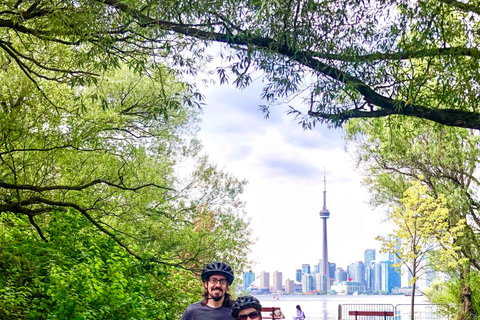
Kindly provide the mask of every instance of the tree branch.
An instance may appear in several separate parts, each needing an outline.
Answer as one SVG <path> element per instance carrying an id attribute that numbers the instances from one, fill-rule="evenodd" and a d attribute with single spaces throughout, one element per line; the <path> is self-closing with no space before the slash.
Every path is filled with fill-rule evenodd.
<path id="1" fill-rule="evenodd" d="M 9 154 L 19 152 L 47 152 L 62 149 L 67 149 L 69 148 L 83 152 L 91 152 L 102 151 L 106 151 L 106 149 L 87 149 L 79 148 L 75 146 L 68 144 L 66 145 L 59 146 L 44 148 L 34 148 L 16 149 L 12 149 L 2 152 L 0 152 L 0 156 L 7 154 Z"/>
<path id="2" fill-rule="evenodd" d="M 438 1 L 445 3 L 443 4 L 451 5 L 451 6 L 466 12 L 473 12 L 479 14 L 480 14 L 480 8 L 477 6 L 473 5 L 469 3 L 464 3 L 459 1 L 453 0 L 440 0 Z"/>
<path id="3" fill-rule="evenodd" d="M 415 51 L 409 51 L 385 53 L 379 52 L 363 55 L 352 55 L 334 54 L 314 52 L 309 53 L 312 57 L 349 62 L 364 62 L 380 60 L 406 60 L 414 58 L 422 58 L 440 56 L 466 56 L 478 59 L 480 56 L 480 51 L 476 48 L 454 47 L 448 47 L 446 48 L 432 48 Z"/>
<path id="4" fill-rule="evenodd" d="M 1 180 L 0 181 L 0 187 L 7 189 L 20 190 L 28 190 L 36 192 L 40 192 L 58 190 L 72 190 L 79 191 L 90 187 L 99 184 L 105 184 L 118 189 L 129 191 L 137 191 L 145 188 L 152 187 L 165 190 L 173 191 L 174 189 L 168 187 L 160 186 L 154 183 L 150 183 L 142 185 L 135 187 L 127 187 L 123 185 L 115 184 L 103 179 L 97 179 L 88 183 L 80 185 L 74 186 L 63 185 L 55 186 L 48 186 L 42 187 L 31 185 L 22 185 L 7 183 Z"/>
<path id="5" fill-rule="evenodd" d="M 69 207 L 74 209 L 80 212 L 84 216 L 95 226 L 102 232 L 110 237 L 121 247 L 125 249 L 128 253 L 134 257 L 139 260 L 143 260 L 139 255 L 135 253 L 125 244 L 113 233 L 109 231 L 105 228 L 88 213 L 87 210 L 78 205 L 74 203 L 63 202 L 50 200 L 42 198 L 35 197 L 30 200 L 46 204 L 53 206 L 64 207 Z"/>
<path id="6" fill-rule="evenodd" d="M 28 215 L 29 220 L 32 225 L 36 230 L 40 237 L 44 242 L 48 242 L 48 241 L 44 235 L 39 226 L 36 224 L 32 215 Z"/>
<path id="7" fill-rule="evenodd" d="M 327 77 L 353 88 L 361 94 L 367 103 L 389 111 L 393 114 L 401 114 L 429 120 L 445 125 L 465 128 L 480 129 L 480 115 L 474 112 L 448 109 L 433 109 L 417 104 L 411 104 L 401 100 L 397 100 L 381 95 L 358 78 L 335 67 L 322 62 L 313 56 L 311 52 L 305 51 L 299 51 L 285 44 L 280 44 L 270 38 L 249 36 L 244 33 L 234 35 L 202 30 L 194 27 L 151 18 L 116 0 L 97 0 L 97 2 L 104 3 L 133 16 L 141 27 L 156 25 L 163 29 L 201 40 L 219 42 L 234 45 L 240 45 L 251 46 L 257 49 L 272 51 L 288 58 Z M 366 112 L 350 114 L 350 110 L 333 115 L 319 113 L 318 117 L 329 120 L 341 117 L 348 119 L 359 117 L 367 117 Z M 372 113 L 372 117 L 385 116 L 380 112 L 376 111 Z"/>

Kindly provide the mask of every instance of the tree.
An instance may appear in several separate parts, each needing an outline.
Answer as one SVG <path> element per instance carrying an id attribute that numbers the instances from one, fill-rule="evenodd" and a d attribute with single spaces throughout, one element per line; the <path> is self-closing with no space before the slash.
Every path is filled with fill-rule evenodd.
<path id="1" fill-rule="evenodd" d="M 447 281 L 435 280 L 430 286 L 424 290 L 425 294 L 428 296 L 429 300 L 438 305 L 443 315 L 448 317 L 460 310 L 462 310 L 461 314 L 456 318 L 461 319 L 468 315 L 469 310 L 464 310 L 463 302 L 460 298 L 464 289 L 464 282 L 457 277 L 455 277 Z M 472 271 L 469 276 L 470 276 L 469 283 L 472 290 L 471 294 L 472 304 L 470 308 L 474 310 L 473 314 L 480 314 L 479 305 L 478 305 L 480 289 L 478 287 L 480 283 L 480 279 L 478 271 Z"/>
<path id="2" fill-rule="evenodd" d="M 394 254 L 399 258 L 408 270 L 412 277 L 411 319 L 414 320 L 414 305 L 417 279 L 426 274 L 428 265 L 426 256 L 434 250 L 441 251 L 437 256 L 441 258 L 436 262 L 436 267 L 445 263 L 451 267 L 465 263 L 464 259 L 455 261 L 457 251 L 461 250 L 459 246 L 455 245 L 457 238 L 461 236 L 465 225 L 465 220 L 459 220 L 456 225 L 451 225 L 449 221 L 449 211 L 445 208 L 447 200 L 444 195 L 440 195 L 435 199 L 427 195 L 427 188 L 421 185 L 420 181 L 414 181 L 404 194 L 404 198 L 400 199 L 401 207 L 396 207 L 389 218 L 396 227 L 389 237 L 377 237 L 382 243 L 382 251 Z"/>
<path id="3" fill-rule="evenodd" d="M 347 139 L 354 143 L 359 168 L 363 169 L 366 177 L 364 181 L 371 195 L 371 205 L 376 206 L 390 205 L 399 206 L 405 190 L 409 188 L 412 180 L 416 180 L 418 176 L 423 176 L 422 185 L 428 188 L 428 194 L 434 198 L 442 194 L 447 198 L 446 207 L 449 211 L 449 222 L 451 226 L 456 226 L 461 219 L 467 222 L 462 236 L 457 238 L 454 245 L 459 247 L 455 261 L 463 261 L 467 263 L 449 267 L 446 263 L 442 265 L 442 271 L 448 273 L 451 279 L 459 279 L 462 295 L 458 297 L 462 303 L 465 317 L 472 311 L 472 285 L 470 273 L 479 269 L 478 259 L 479 201 L 477 193 L 478 184 L 477 169 L 478 163 L 479 137 L 469 130 L 432 125 L 424 121 L 392 117 L 388 119 L 378 119 L 353 123 L 347 126 Z M 441 257 L 431 257 L 437 260 Z"/>
<path id="4" fill-rule="evenodd" d="M 302 96 L 309 107 L 307 114 L 291 109 L 305 127 L 312 127 L 318 122 L 337 126 L 352 118 L 375 118 L 396 114 L 425 119 L 449 126 L 480 129 L 480 118 L 478 112 L 479 52 L 477 46 L 480 8 L 476 4 L 449 0 L 405 1 L 318 1 L 310 0 L 277 2 L 257 0 L 200 1 L 188 2 L 178 0 L 165 2 L 153 1 L 90 0 L 57 2 L 39 1 L 9 1 L 2 3 L 0 10 L 0 26 L 3 34 L 0 46 L 4 63 L 17 64 L 31 81 L 41 78 L 76 83 L 92 80 L 105 69 L 117 67 L 121 60 L 139 70 L 154 56 L 187 73 L 196 74 L 208 56 L 201 44 L 223 43 L 233 50 L 222 52 L 222 65 L 216 70 L 221 82 L 228 81 L 229 74 L 238 87 L 250 85 L 253 72 L 261 72 L 265 85 L 262 97 L 269 103 L 263 108 L 268 113 L 270 106 L 296 95 Z"/>
<path id="5" fill-rule="evenodd" d="M 105 73 L 97 84 L 78 86 L 40 79 L 35 83 L 22 76 L 23 71 L 13 65 L 4 66 L 0 79 L 0 229 L 2 233 L 0 275 L 0 318 L 26 317 L 41 319 L 46 317 L 108 319 L 123 306 L 122 318 L 152 318 L 151 307 L 165 318 L 177 318 L 182 308 L 197 295 L 169 292 L 192 282 L 194 272 L 200 271 L 206 261 L 225 260 L 239 270 L 248 263 L 247 255 L 251 232 L 240 195 L 246 182 L 235 178 L 212 165 L 201 153 L 201 145 L 194 137 L 198 109 L 189 103 L 192 93 L 167 67 L 152 63 L 146 71 L 136 72 L 125 67 Z M 84 301 L 83 307 L 77 307 L 79 301 Z"/>

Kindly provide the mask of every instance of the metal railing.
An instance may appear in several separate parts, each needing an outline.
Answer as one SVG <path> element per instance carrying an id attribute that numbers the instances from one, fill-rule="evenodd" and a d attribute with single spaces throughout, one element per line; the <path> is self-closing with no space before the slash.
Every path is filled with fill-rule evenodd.
<path id="1" fill-rule="evenodd" d="M 358 311 L 393 312 L 394 316 L 358 316 L 357 320 L 379 320 L 383 319 L 392 320 L 411 320 L 411 304 L 400 304 L 395 306 L 390 304 L 341 304 L 338 308 L 338 320 L 355 320 L 354 311 Z M 445 320 L 450 318 L 440 315 L 438 306 L 433 304 L 415 304 L 414 313 L 414 320 Z"/>
<path id="2" fill-rule="evenodd" d="M 450 319 L 446 316 L 440 315 L 439 310 L 440 310 L 438 306 L 434 304 L 415 304 L 414 313 L 414 320 L 437 320 Z M 411 319 L 411 304 L 400 304 L 395 307 L 395 311 L 396 319 L 400 320 L 401 319 Z"/>

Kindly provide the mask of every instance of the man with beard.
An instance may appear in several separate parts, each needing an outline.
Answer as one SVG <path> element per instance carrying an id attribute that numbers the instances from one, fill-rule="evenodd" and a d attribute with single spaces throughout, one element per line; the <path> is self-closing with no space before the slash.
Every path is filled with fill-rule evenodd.
<path id="1" fill-rule="evenodd" d="M 204 286 L 203 300 L 199 302 L 189 305 L 185 310 L 180 320 L 224 320 L 233 319 L 230 307 L 232 303 L 230 295 L 227 292 L 234 279 L 233 272 L 230 266 L 222 262 L 213 262 L 207 264 L 203 270 L 201 276 Z"/>

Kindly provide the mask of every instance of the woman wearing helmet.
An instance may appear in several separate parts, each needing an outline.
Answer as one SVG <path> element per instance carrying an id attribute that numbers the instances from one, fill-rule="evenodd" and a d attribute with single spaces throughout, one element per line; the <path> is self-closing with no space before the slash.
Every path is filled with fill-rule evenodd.
<path id="1" fill-rule="evenodd" d="M 232 317 L 236 320 L 246 320 L 255 319 L 262 320 L 261 311 L 262 307 L 258 299 L 252 296 L 242 296 L 232 303 L 231 309 Z"/>
<path id="2" fill-rule="evenodd" d="M 180 320 L 223 320 L 232 319 L 230 312 L 231 300 L 230 296 L 227 292 L 234 279 L 233 272 L 230 266 L 222 262 L 213 262 L 207 264 L 203 270 L 201 276 L 204 286 L 203 300 L 199 302 L 189 305 L 185 310 Z"/>

